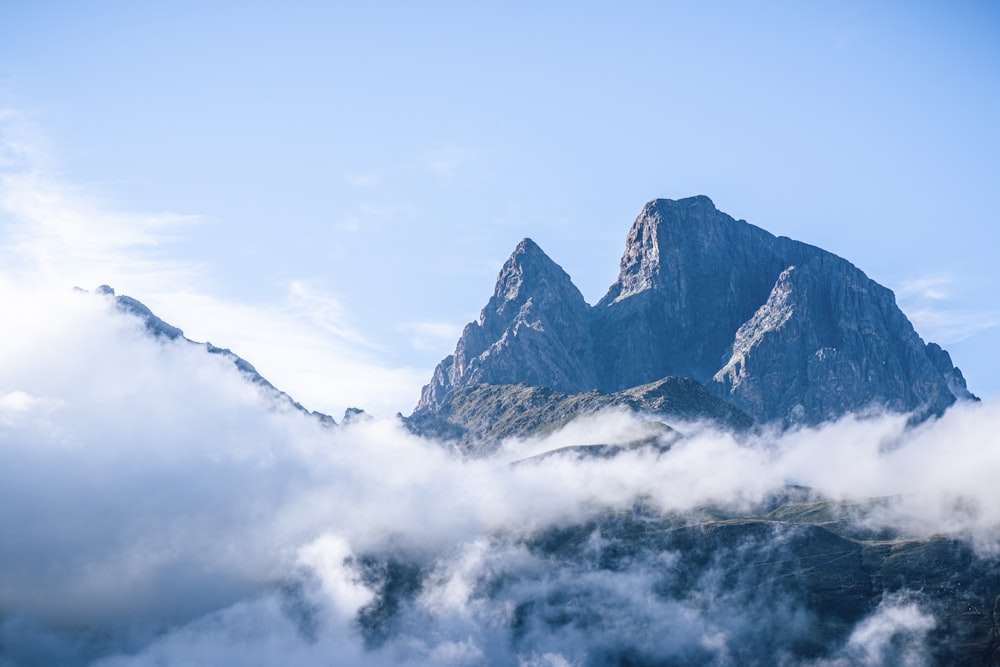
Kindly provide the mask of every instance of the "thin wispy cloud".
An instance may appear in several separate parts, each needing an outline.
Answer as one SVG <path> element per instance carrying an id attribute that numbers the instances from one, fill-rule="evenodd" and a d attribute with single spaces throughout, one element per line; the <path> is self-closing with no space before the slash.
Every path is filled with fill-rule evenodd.
<path id="1" fill-rule="evenodd" d="M 959 342 L 983 332 L 1000 326 L 1000 310 L 981 311 L 969 309 L 965 304 L 962 294 L 969 289 L 969 280 L 951 273 L 935 273 L 903 281 L 896 289 L 900 307 L 908 316 L 918 333 L 926 339 L 945 345 Z"/>
<path id="2" fill-rule="evenodd" d="M 192 284 L 202 269 L 189 261 L 171 259 L 165 249 L 185 228 L 198 223 L 198 216 L 167 213 L 147 215 L 114 210 L 82 190 L 60 184 L 35 171 L 15 170 L 0 174 L 0 252 L 7 272 L 27 275 L 48 285 L 69 284 L 84 286 L 113 281 L 126 282 L 136 288 L 151 288 L 171 282 L 178 285 Z"/>
<path id="3" fill-rule="evenodd" d="M 452 322 L 421 321 L 423 322 L 412 322 L 404 326 L 402 330 L 409 334 L 411 346 L 421 351 L 446 350 L 454 346 L 454 341 L 460 337 L 464 325 Z"/>
<path id="4" fill-rule="evenodd" d="M 903 416 L 848 418 L 813 428 L 741 439 L 705 425 L 678 425 L 687 434 L 664 451 L 636 448 L 613 458 L 582 458 L 570 452 L 512 466 L 506 462 L 575 443 L 629 443 L 648 431 L 645 419 L 618 412 L 594 415 L 544 438 L 506 442 L 498 459 L 460 460 L 442 444 L 409 435 L 395 419 L 373 420 L 331 430 L 272 401 L 225 360 L 181 341 L 159 342 L 103 295 L 39 290 L 7 295 L 7 314 L 20 324 L 0 352 L 0 523 L 19 537 L 0 544 L 0 601 L 17 615 L 0 615 L 4 650 L 50 662 L 105 665 L 246 664 L 577 664 L 627 643 L 665 661 L 725 665 L 746 654 L 779 656 L 788 641 L 815 634 L 809 616 L 768 579 L 750 574 L 760 561 L 792 562 L 786 546 L 796 532 L 769 532 L 715 556 L 734 559 L 708 568 L 692 597 L 669 594 L 682 580 L 684 560 L 677 551 L 635 545 L 624 567 L 597 566 L 621 547 L 615 534 L 583 529 L 590 522 L 631 515 L 637 502 L 658 517 L 710 507 L 745 508 L 794 483 L 843 501 L 885 498 L 863 522 L 915 536 L 947 535 L 967 541 L 988 558 L 1000 537 L 999 449 L 989 446 L 1000 428 L 998 404 L 963 405 L 914 430 Z M 812 665 L 881 664 L 901 650 L 919 653 L 937 619 L 915 591 L 885 600 Z M 576 537 L 548 556 L 533 539 L 564 526 L 576 526 Z M 773 643 L 753 644 L 762 626 Z M 384 602 L 392 585 L 401 587 L 395 602 Z"/>
<path id="5" fill-rule="evenodd" d="M 29 169 L 36 165 L 47 164 L 50 160 L 50 150 L 43 136 L 29 119 L 22 113 L 12 108 L 0 108 L 0 170 Z"/>
<path id="6" fill-rule="evenodd" d="M 254 363 L 266 377 L 312 409 L 339 414 L 347 406 L 360 406 L 380 414 L 390 414 L 412 403 L 423 373 L 378 361 L 379 351 L 355 328 L 334 294 L 324 293 L 303 279 L 288 282 L 284 298 L 268 302 L 243 303 L 211 294 L 207 268 L 182 256 L 174 249 L 192 228 L 205 222 L 196 214 L 125 212 L 83 188 L 54 179 L 33 158 L 45 150 L 33 147 L 33 134 L 16 128 L 17 115 L 8 113 L 0 123 L 0 155 L 11 156 L 0 170 L 0 288 L 5 294 L 39 287 L 58 292 L 75 287 L 92 289 L 104 283 L 147 304 L 161 317 L 184 330 L 189 337 L 227 347 Z M 382 220 L 392 212 L 374 205 L 363 205 L 359 210 L 366 218 Z"/>
<path id="7" fill-rule="evenodd" d="M 956 343 L 988 330 L 1000 327 L 1000 312 L 972 312 L 953 309 L 935 309 L 926 307 L 914 309 L 904 306 L 903 308 L 919 333 L 926 339 L 945 345 Z"/>
<path id="8" fill-rule="evenodd" d="M 949 274 L 934 274 L 934 275 L 919 277 L 904 281 L 897 291 L 900 297 L 938 301 L 950 299 L 955 296 L 959 280 L 956 276 Z"/>

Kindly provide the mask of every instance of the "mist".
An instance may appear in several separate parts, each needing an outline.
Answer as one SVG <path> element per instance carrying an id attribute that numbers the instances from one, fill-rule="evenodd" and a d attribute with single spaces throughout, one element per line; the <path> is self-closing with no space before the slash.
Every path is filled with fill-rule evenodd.
<path id="1" fill-rule="evenodd" d="M 649 433 L 652 417 L 612 411 L 584 417 L 545 438 L 505 442 L 491 458 L 463 459 L 448 444 L 415 437 L 397 419 L 375 418 L 328 428 L 249 383 L 228 360 L 187 342 L 156 340 L 108 297 L 90 293 L 4 290 L 7 328 L 0 358 L 0 665 L 361 664 L 475 664 L 576 665 L 668 662 L 672 664 L 926 664 L 925 646 L 943 626 L 937 603 L 920 590 L 898 589 L 869 611 L 837 607 L 821 620 L 797 592 L 810 572 L 832 559 L 860 558 L 856 543 L 809 525 L 723 523 L 706 530 L 696 520 L 763 511 L 784 494 L 829 504 L 843 530 L 890 539 L 953 539 L 986 569 L 1000 552 L 1000 407 L 995 401 L 955 406 L 941 418 L 912 428 L 904 414 L 850 416 L 818 427 L 738 436 L 703 424 L 674 423 L 657 447 L 628 447 Z M 623 451 L 612 458 L 589 457 L 576 450 L 539 454 L 580 444 L 623 444 Z M 336 377 L 329 380 L 342 393 L 356 378 Z M 856 582 L 838 582 L 849 601 Z"/>

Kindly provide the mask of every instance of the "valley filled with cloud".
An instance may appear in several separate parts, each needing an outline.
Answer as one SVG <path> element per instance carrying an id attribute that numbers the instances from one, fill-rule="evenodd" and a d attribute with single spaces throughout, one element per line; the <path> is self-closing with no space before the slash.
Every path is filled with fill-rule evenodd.
<path id="1" fill-rule="evenodd" d="M 955 406 L 940 419 L 909 428 L 905 415 L 851 416 L 820 427 L 737 436 L 700 424 L 674 424 L 684 437 L 663 436 L 665 447 L 636 447 L 607 460 L 572 452 L 512 464 L 529 456 L 568 445 L 630 443 L 645 433 L 641 417 L 615 412 L 586 416 L 544 439 L 509 441 L 492 457 L 464 460 L 443 443 L 414 437 L 396 419 L 364 419 L 330 428 L 274 399 L 227 360 L 187 342 L 156 339 L 104 294 L 23 289 L 5 294 L 7 320 L 18 324 L 0 354 L 0 524 L 5 532 L 0 548 L 0 643 L 7 664 L 413 664 L 602 664 L 633 651 L 635 660 L 678 660 L 696 664 L 744 664 L 748 657 L 798 664 L 887 664 L 924 664 L 920 647 L 938 624 L 934 600 L 923 604 L 921 590 L 898 590 L 840 632 L 818 631 L 820 621 L 789 584 L 804 572 L 851 553 L 840 539 L 823 548 L 807 526 L 764 524 L 733 537 L 712 533 L 690 536 L 702 517 L 747 516 L 793 488 L 804 500 L 836 504 L 841 530 L 908 540 L 944 536 L 968 547 L 967 557 L 995 566 L 1000 525 L 997 450 L 987 446 L 1000 426 L 996 402 Z M 804 555 L 796 545 L 802 540 L 821 549 Z"/>

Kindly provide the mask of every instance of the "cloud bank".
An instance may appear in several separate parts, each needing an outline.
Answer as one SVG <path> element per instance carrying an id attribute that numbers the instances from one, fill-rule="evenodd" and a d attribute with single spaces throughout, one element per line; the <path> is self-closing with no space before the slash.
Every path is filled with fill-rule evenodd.
<path id="1" fill-rule="evenodd" d="M 829 558 L 856 558 L 852 542 L 785 525 L 697 532 L 681 517 L 750 510 L 795 487 L 835 502 L 858 531 L 890 532 L 897 537 L 951 536 L 969 545 L 971 556 L 991 563 L 1000 545 L 999 408 L 995 402 L 957 406 L 939 420 L 908 430 L 905 416 L 852 417 L 817 428 L 739 439 L 703 425 L 681 425 L 686 435 L 664 451 L 642 447 L 605 460 L 566 453 L 509 466 L 511 462 L 546 450 L 587 442 L 628 442 L 644 431 L 643 420 L 616 412 L 593 416 L 545 439 L 507 443 L 496 458 L 471 461 L 452 456 L 445 445 L 416 438 L 390 418 L 327 429 L 246 382 L 233 365 L 195 345 L 150 339 L 137 319 L 118 311 L 110 298 L 92 293 L 22 289 L 3 292 L 8 326 L 0 360 L 0 665 L 345 664 L 484 664 L 562 665 L 619 663 L 742 664 L 818 664 L 923 664 L 919 648 L 939 625 L 935 604 L 915 590 L 898 592 L 864 615 L 843 613 L 828 636 L 815 637 L 819 621 L 788 587 Z"/>
<path id="2" fill-rule="evenodd" d="M 333 412 L 355 402 L 378 412 L 407 401 L 425 374 L 375 363 L 335 299 L 305 282 L 291 282 L 283 302 L 245 306 L 205 294 L 201 266 L 170 260 L 169 239 L 197 217 L 117 212 L 87 194 L 44 177 L 38 139 L 13 114 L 0 112 L 0 296 L 6 325 L 0 341 L 0 667 L 47 665 L 451 665 L 746 664 L 834 666 L 931 663 L 938 636 L 952 632 L 955 612 L 918 585 L 898 587 L 871 604 L 861 569 L 832 568 L 844 575 L 832 583 L 816 574 L 909 539 L 910 557 L 965 563 L 973 579 L 993 581 L 1000 544 L 1000 404 L 957 405 L 941 419 L 909 430 L 904 415 L 849 417 L 821 427 L 738 438 L 699 423 L 674 425 L 686 435 L 663 448 L 634 448 L 608 460 L 573 451 L 524 462 L 524 458 L 579 444 L 625 444 L 650 434 L 645 419 L 613 411 L 580 419 L 547 438 L 509 442 L 490 460 L 462 460 L 444 444 L 414 437 L 394 419 L 374 419 L 329 430 L 250 383 L 225 359 L 190 344 L 155 340 L 107 297 L 68 289 L 107 282 L 146 301 L 191 337 L 231 347 L 308 408 Z M 842 532 L 872 538 L 868 547 L 805 521 L 751 521 L 786 496 L 800 499 L 796 511 L 813 513 Z M 405 332 L 425 342 L 439 337 L 447 327 L 423 322 Z M 431 172 L 454 167 L 451 153 L 428 161 Z"/>

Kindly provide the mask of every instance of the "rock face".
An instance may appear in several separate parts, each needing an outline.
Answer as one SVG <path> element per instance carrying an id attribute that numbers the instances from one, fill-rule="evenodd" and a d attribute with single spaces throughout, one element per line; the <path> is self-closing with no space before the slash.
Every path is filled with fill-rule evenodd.
<path id="1" fill-rule="evenodd" d="M 477 323 L 468 324 L 454 353 L 439 365 L 416 410 L 438 411 L 458 389 L 482 383 L 544 386 L 570 394 L 595 390 L 612 393 L 670 376 L 692 378 L 760 422 L 815 423 L 851 412 L 873 408 L 915 412 L 922 417 L 939 414 L 958 398 L 974 399 L 946 352 L 934 344 L 925 344 L 896 305 L 894 295 L 849 262 L 819 248 L 770 233 L 718 211 L 706 196 L 677 200 L 655 200 L 646 205 L 629 232 L 618 279 L 594 307 L 588 306 L 565 272 L 528 239 L 521 242 L 500 273 L 495 291 Z"/>
<path id="2" fill-rule="evenodd" d="M 479 321 L 466 326 L 454 353 L 439 364 L 429 385 L 424 388 L 421 405 L 440 405 L 456 388 L 482 383 L 544 386 L 569 393 L 598 387 L 589 320 L 590 308 L 565 271 L 551 260 L 531 239 L 523 239 L 500 271 L 493 296 L 482 311 Z"/>
<path id="3" fill-rule="evenodd" d="M 517 384 L 513 385 L 479 384 L 458 389 L 439 410 L 421 409 L 405 420 L 408 429 L 418 434 L 454 441 L 464 454 L 480 455 L 490 453 L 492 447 L 505 438 L 538 435 L 554 431 L 579 416 L 613 408 L 636 412 L 652 413 L 685 422 L 712 421 L 734 431 L 750 428 L 754 422 L 749 416 L 708 392 L 699 382 L 686 378 L 669 377 L 658 381 L 610 394 L 595 390 L 583 393 L 568 394 L 546 387 Z"/>

